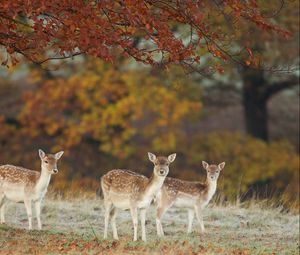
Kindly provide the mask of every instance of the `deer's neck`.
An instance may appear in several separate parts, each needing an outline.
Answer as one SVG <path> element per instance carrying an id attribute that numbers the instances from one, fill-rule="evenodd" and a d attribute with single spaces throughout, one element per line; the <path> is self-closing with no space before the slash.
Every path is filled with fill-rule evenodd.
<path id="1" fill-rule="evenodd" d="M 207 189 L 207 199 L 209 202 L 215 193 L 217 188 L 217 180 L 212 180 L 209 178 L 208 177 L 206 181 Z"/>
<path id="2" fill-rule="evenodd" d="M 158 176 L 154 174 L 153 173 L 149 180 L 148 184 L 145 189 L 145 194 L 143 195 L 147 196 L 152 197 L 156 195 L 157 193 L 161 188 L 164 182 L 165 178 L 165 176 Z"/>
<path id="3" fill-rule="evenodd" d="M 36 192 L 40 193 L 44 193 L 46 191 L 49 184 L 51 178 L 51 174 L 45 169 L 43 169 L 42 167 L 40 176 L 36 184 L 35 188 Z"/>

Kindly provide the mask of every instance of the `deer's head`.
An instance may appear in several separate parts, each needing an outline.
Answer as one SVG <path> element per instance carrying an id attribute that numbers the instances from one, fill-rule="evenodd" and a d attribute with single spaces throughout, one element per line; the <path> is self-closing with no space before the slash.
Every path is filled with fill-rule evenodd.
<path id="1" fill-rule="evenodd" d="M 159 156 L 158 157 L 152 153 L 148 152 L 148 156 L 150 161 L 153 162 L 154 166 L 154 173 L 155 175 L 164 177 L 168 175 L 169 171 L 169 165 L 174 161 L 176 157 L 176 153 L 172 154 L 167 157 Z"/>
<path id="2" fill-rule="evenodd" d="M 204 168 L 207 172 L 207 178 L 212 181 L 216 181 L 218 178 L 220 173 L 223 169 L 225 165 L 225 162 L 223 162 L 218 165 L 211 164 L 211 165 L 204 161 L 202 161 L 202 164 Z"/>
<path id="3" fill-rule="evenodd" d="M 43 170 L 44 169 L 50 174 L 56 174 L 58 173 L 57 162 L 60 159 L 64 152 L 62 151 L 59 152 L 55 154 L 46 154 L 43 150 L 39 149 L 39 156 L 41 160 L 41 165 Z"/>

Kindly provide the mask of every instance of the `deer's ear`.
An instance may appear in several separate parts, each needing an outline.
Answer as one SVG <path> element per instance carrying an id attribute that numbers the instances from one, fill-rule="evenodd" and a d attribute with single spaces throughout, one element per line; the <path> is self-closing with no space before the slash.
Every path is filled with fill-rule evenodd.
<path id="1" fill-rule="evenodd" d="M 171 163 L 174 161 L 176 157 L 176 153 L 174 153 L 168 156 L 168 161 Z"/>
<path id="2" fill-rule="evenodd" d="M 223 162 L 219 164 L 218 167 L 221 171 L 224 167 L 225 165 L 225 162 Z"/>
<path id="3" fill-rule="evenodd" d="M 45 156 L 46 155 L 44 151 L 40 149 L 38 150 L 40 159 L 43 159 Z"/>
<path id="4" fill-rule="evenodd" d="M 148 153 L 148 157 L 151 162 L 154 162 L 156 159 L 156 157 L 153 153 L 149 152 Z"/>
<path id="5" fill-rule="evenodd" d="M 207 162 L 203 161 L 202 162 L 203 167 L 206 171 L 208 169 L 209 165 Z"/>
<path id="6" fill-rule="evenodd" d="M 58 160 L 59 160 L 64 153 L 64 151 L 61 151 L 55 154 L 55 159 Z"/>

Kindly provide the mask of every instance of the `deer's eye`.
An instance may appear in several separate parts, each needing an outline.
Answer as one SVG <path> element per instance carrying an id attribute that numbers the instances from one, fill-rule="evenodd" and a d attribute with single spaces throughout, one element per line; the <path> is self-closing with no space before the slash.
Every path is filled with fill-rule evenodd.
<path id="1" fill-rule="evenodd" d="M 47 164 L 48 164 L 48 161 L 43 161 Z"/>

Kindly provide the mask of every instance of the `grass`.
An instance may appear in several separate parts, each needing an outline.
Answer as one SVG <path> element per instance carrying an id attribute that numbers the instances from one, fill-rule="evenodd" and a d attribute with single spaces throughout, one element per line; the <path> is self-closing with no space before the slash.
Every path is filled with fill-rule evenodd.
<path id="1" fill-rule="evenodd" d="M 132 242 L 132 226 L 129 212 L 120 211 L 117 218 L 117 223 L 120 240 L 116 241 L 112 239 L 103 240 L 103 210 L 102 201 L 89 198 L 80 198 L 71 200 L 51 199 L 46 199 L 42 212 L 43 231 L 34 230 L 30 231 L 26 230 L 27 226 L 27 217 L 23 204 L 9 203 L 6 208 L 6 218 L 7 224 L 0 225 L 0 254 L 299 254 L 299 212 L 282 212 L 282 208 L 267 208 L 261 203 L 254 203 L 246 207 L 242 205 L 210 206 L 204 210 L 204 221 L 206 228 L 206 233 L 200 234 L 196 220 L 193 226 L 194 232 L 188 235 L 186 234 L 187 222 L 187 211 L 172 208 L 168 211 L 163 220 L 163 224 L 166 236 L 160 240 L 156 235 L 155 216 L 155 209 L 152 205 L 147 214 L 147 243 L 140 241 Z M 32 225 L 36 227 L 35 219 Z M 110 237 L 113 235 L 110 228 Z"/>

